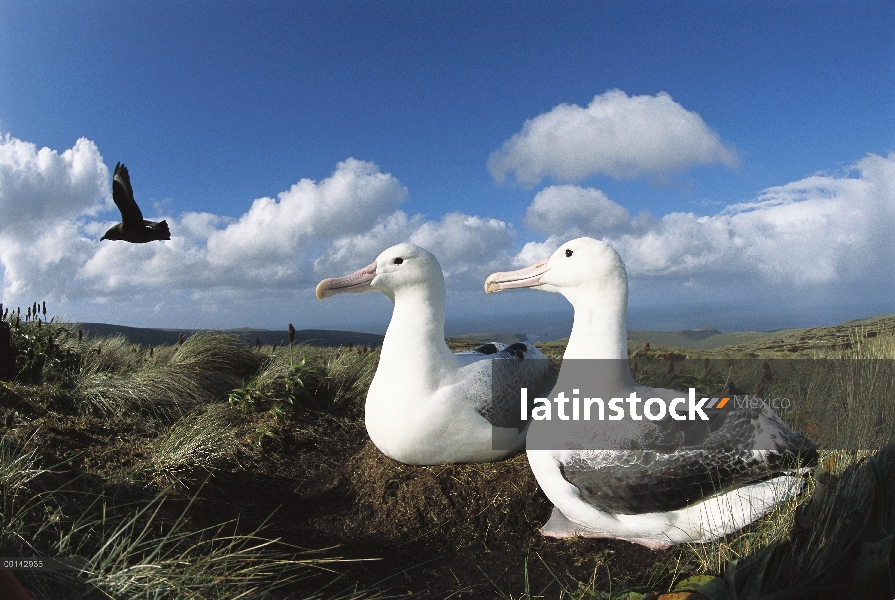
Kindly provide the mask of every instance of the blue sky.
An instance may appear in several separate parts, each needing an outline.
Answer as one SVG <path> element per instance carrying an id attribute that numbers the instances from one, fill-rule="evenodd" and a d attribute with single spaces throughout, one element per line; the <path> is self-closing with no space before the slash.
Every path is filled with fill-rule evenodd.
<path id="1" fill-rule="evenodd" d="M 336 3 L 4 2 L 0 8 L 0 210 L 0 298 L 7 305 L 43 299 L 68 319 L 148 326 L 273 327 L 292 321 L 307 327 L 384 328 L 391 307 L 385 298 L 372 294 L 316 302 L 312 290 L 318 280 L 362 268 L 393 242 L 412 240 L 433 250 L 444 268 L 450 293 L 448 315 L 458 323 L 524 313 L 569 314 L 562 299 L 529 291 L 488 297 L 479 292 L 484 276 L 545 255 L 570 236 L 604 237 L 623 254 L 631 279 L 630 327 L 768 328 L 818 324 L 895 311 L 892 272 L 895 202 L 895 2 L 650 2 L 524 3 L 345 2 Z M 97 241 L 117 215 L 110 198 L 111 171 L 117 161 L 126 163 L 145 218 L 168 218 L 174 240 L 143 247 Z"/>

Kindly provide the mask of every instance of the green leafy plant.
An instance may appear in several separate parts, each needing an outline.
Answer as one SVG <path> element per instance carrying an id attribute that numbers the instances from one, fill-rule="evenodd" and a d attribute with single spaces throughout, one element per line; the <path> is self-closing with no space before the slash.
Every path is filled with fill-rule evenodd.
<path id="1" fill-rule="evenodd" d="M 258 379 L 256 378 L 247 383 L 243 380 L 243 385 L 230 391 L 228 395 L 228 402 L 232 405 L 237 407 L 244 412 L 249 412 L 256 406 L 267 400 L 267 396 L 258 386 Z"/>
<path id="2" fill-rule="evenodd" d="M 271 440 L 278 443 L 281 443 L 281 439 L 274 431 L 267 427 L 264 426 L 256 428 L 257 437 L 256 438 L 256 446 L 261 449 L 263 449 L 263 444 L 265 440 Z"/>

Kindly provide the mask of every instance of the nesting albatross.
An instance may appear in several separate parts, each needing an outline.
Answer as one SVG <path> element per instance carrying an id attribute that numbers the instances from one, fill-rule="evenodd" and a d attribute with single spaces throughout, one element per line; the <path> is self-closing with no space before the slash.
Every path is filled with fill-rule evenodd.
<path id="1" fill-rule="evenodd" d="M 121 240 L 132 243 L 145 243 L 153 241 L 171 239 L 167 221 L 155 222 L 144 220 L 142 213 L 134 198 L 127 168 L 122 163 L 117 163 L 113 174 L 113 199 L 122 216 L 122 222 L 112 227 L 102 236 L 100 240 Z"/>
<path id="2" fill-rule="evenodd" d="M 582 536 L 623 539 L 657 549 L 684 542 L 707 542 L 742 528 L 800 489 L 801 477 L 791 468 L 791 458 L 800 455 L 808 464 L 817 458 L 814 446 L 793 431 L 764 403 L 760 409 L 711 410 L 709 421 L 673 420 L 670 413 L 660 420 L 621 420 L 602 430 L 612 442 L 595 448 L 578 443 L 603 424 L 570 424 L 562 430 L 568 444 L 561 450 L 535 449 L 548 421 L 533 421 L 528 435 L 528 458 L 539 484 L 556 508 L 541 532 L 552 537 Z M 485 292 L 527 287 L 564 295 L 574 307 L 574 322 L 556 389 L 564 389 L 564 371 L 579 359 L 590 359 L 599 369 L 603 389 L 614 389 L 613 396 L 626 397 L 630 392 L 642 399 L 659 398 L 669 402 L 686 394 L 677 391 L 644 387 L 634 382 L 628 365 L 626 328 L 627 276 L 620 256 L 606 243 L 590 238 L 579 238 L 561 245 L 551 257 L 521 270 L 491 274 L 485 281 Z"/>
<path id="3" fill-rule="evenodd" d="M 486 344 L 468 352 L 452 353 L 445 343 L 445 285 L 441 267 L 434 255 L 421 247 L 404 243 L 383 251 L 372 264 L 348 276 L 322 280 L 315 291 L 319 300 L 339 293 L 380 291 L 391 299 L 395 308 L 383 342 L 378 367 L 367 396 L 365 407 L 366 427 L 372 441 L 386 455 L 403 463 L 425 465 L 498 460 L 524 448 L 526 424 L 520 422 L 517 384 L 545 393 L 555 381 L 544 355 L 529 343 Z M 492 373 L 496 381 L 508 378 L 505 394 L 500 385 L 492 386 Z M 504 361 L 498 368 L 492 369 L 494 361 Z"/>

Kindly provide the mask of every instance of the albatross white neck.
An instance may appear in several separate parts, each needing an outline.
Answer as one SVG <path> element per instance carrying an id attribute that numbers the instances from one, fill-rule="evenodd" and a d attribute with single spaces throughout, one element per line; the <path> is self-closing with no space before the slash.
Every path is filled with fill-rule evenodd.
<path id="1" fill-rule="evenodd" d="M 393 298 L 394 308 L 392 317 L 384 339 L 380 359 L 380 367 L 400 364 L 401 370 L 406 373 L 405 364 L 410 356 L 415 366 L 414 371 L 416 375 L 432 377 L 428 385 L 437 385 L 441 375 L 441 367 L 448 364 L 452 365 L 454 360 L 453 355 L 445 343 L 444 333 L 445 315 L 445 290 L 443 280 L 423 285 L 406 286 L 396 290 Z"/>
<path id="2" fill-rule="evenodd" d="M 597 359 L 627 359 L 627 335 L 626 330 L 627 288 L 614 293 L 596 292 L 585 286 L 572 290 L 564 290 L 564 294 L 574 308 L 574 322 L 565 354 L 566 358 Z"/>
<path id="3" fill-rule="evenodd" d="M 564 354 L 564 359 L 616 359 L 618 363 L 620 381 L 633 383 L 628 366 L 626 322 L 627 302 L 627 283 L 623 280 L 610 286 L 591 283 L 573 288 L 564 289 L 562 293 L 574 307 L 574 321 L 568 344 Z"/>

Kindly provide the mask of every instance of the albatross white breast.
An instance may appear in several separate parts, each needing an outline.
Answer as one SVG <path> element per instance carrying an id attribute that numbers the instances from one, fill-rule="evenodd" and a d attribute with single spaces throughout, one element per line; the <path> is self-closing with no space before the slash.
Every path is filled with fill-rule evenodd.
<path id="1" fill-rule="evenodd" d="M 735 409 L 712 412 L 709 421 L 680 421 L 669 418 L 616 421 L 612 444 L 578 450 L 584 424 L 561 429 L 571 443 L 559 451 L 533 448 L 547 421 L 535 421 L 530 425 L 528 459 L 540 486 L 555 506 L 552 517 L 541 531 L 546 535 L 620 538 L 656 549 L 683 542 L 707 542 L 740 529 L 801 488 L 801 477 L 787 469 L 791 458 L 800 455 L 809 462 L 817 458 L 813 445 L 790 429 L 768 406 L 759 410 Z M 627 278 L 622 260 L 609 244 L 590 238 L 580 238 L 563 244 L 552 256 L 522 270 L 491 274 L 484 283 L 486 292 L 526 287 L 562 294 L 574 307 L 574 320 L 556 390 L 564 389 L 563 374 L 574 359 L 600 359 L 600 377 L 609 380 L 599 387 L 614 389 L 613 396 L 671 399 L 684 395 L 677 391 L 644 387 L 634 382 L 628 365 L 626 328 Z"/>
<path id="2" fill-rule="evenodd" d="M 445 290 L 443 273 L 435 256 L 423 248 L 405 242 L 383 251 L 372 264 L 350 275 L 322 280 L 315 291 L 319 299 L 346 292 L 381 291 L 393 301 L 393 314 L 382 345 L 378 367 L 367 396 L 365 407 L 365 422 L 370 439 L 385 455 L 404 463 L 426 465 L 460 462 L 488 462 L 501 459 L 524 448 L 527 423 L 520 423 L 518 387 L 526 387 L 533 391 L 546 391 L 555 381 L 545 356 L 531 344 L 486 344 L 471 351 L 453 354 L 444 342 Z M 492 372 L 507 384 L 505 392 L 493 394 Z M 491 369 L 494 361 L 503 361 L 498 369 Z"/>

